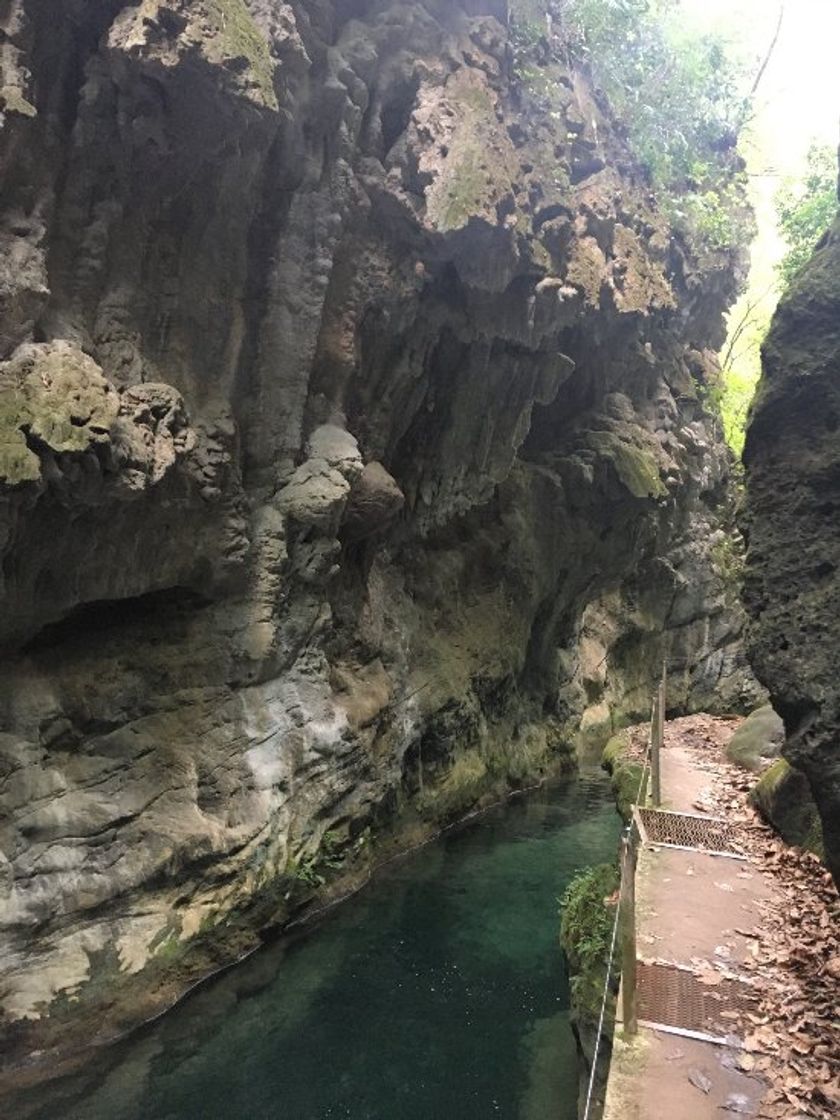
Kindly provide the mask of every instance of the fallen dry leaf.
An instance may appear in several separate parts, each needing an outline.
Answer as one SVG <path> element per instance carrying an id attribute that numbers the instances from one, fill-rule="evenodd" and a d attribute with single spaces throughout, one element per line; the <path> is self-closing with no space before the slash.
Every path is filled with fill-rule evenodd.
<path id="1" fill-rule="evenodd" d="M 712 1081 L 700 1071 L 696 1069 L 692 1069 L 688 1074 L 688 1078 L 692 1085 L 701 1090 L 704 1094 L 708 1095 L 712 1087 Z"/>
<path id="2" fill-rule="evenodd" d="M 755 779 L 726 761 L 724 750 L 738 723 L 704 715 L 683 717 L 666 724 L 666 746 L 679 746 L 704 774 L 705 789 L 697 798 L 706 813 L 726 818 L 738 828 L 739 848 L 749 861 L 736 873 L 738 880 L 758 879 L 767 886 L 767 898 L 759 904 L 760 913 L 740 907 L 749 917 L 733 932 L 747 939 L 746 955 L 737 968 L 754 980 L 758 1000 L 756 1009 L 733 1017 L 725 1011 L 719 1014 L 744 1041 L 736 1063 L 743 1072 L 766 1079 L 769 1088 L 757 1115 L 768 1120 L 838 1120 L 840 1115 L 840 902 L 831 877 L 822 863 L 811 853 L 788 847 L 762 820 L 748 800 Z M 699 958 L 692 963 L 706 985 L 719 986 L 724 978 Z M 737 1095 L 728 1099 L 722 1110 L 747 1115 Z M 716 884 L 724 892 L 729 884 Z"/>

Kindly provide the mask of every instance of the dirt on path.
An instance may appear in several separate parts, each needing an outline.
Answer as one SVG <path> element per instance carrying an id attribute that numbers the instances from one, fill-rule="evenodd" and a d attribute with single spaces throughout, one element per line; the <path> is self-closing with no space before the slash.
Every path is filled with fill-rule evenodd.
<path id="1" fill-rule="evenodd" d="M 728 855 L 648 843 L 640 848 L 637 871 L 637 957 L 640 963 L 640 1018 L 648 1020 L 633 1040 L 625 1040 L 618 1024 L 604 1114 L 606 1120 L 723 1120 L 727 1115 L 756 1117 L 760 1120 L 829 1120 L 840 1116 L 840 905 L 829 875 L 815 856 L 785 846 L 760 819 L 747 798 L 755 779 L 728 762 L 723 751 L 740 722 L 700 714 L 666 723 L 661 769 L 663 808 L 681 814 L 702 814 L 726 819 L 734 842 Z M 719 1040 L 713 1043 L 653 1028 L 652 1022 L 679 1026 Z"/>

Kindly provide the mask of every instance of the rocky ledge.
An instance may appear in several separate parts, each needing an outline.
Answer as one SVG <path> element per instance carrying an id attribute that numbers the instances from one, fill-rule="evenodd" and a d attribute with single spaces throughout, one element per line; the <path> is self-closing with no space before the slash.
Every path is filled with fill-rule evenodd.
<path id="1" fill-rule="evenodd" d="M 754 706 L 756 688 L 743 662 L 727 535 L 729 455 L 705 402 L 741 264 L 737 253 L 698 257 L 667 226 L 604 101 L 584 75 L 564 69 L 546 38 L 535 45 L 539 82 L 516 74 L 502 0 L 427 3 L 233 0 L 8 0 L 3 10 L 0 376 L 0 955 L 4 1060 L 65 1049 L 68 1037 L 106 1038 L 164 1007 L 191 982 L 251 947 L 330 880 L 362 875 L 389 834 L 401 841 L 556 766 L 580 744 L 601 744 L 616 725 L 646 717 L 650 688 L 667 654 L 675 709 Z"/>

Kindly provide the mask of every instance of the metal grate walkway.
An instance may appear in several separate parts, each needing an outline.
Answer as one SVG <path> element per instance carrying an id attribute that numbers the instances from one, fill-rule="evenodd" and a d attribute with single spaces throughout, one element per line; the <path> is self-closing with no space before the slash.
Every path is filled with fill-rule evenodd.
<path id="1" fill-rule="evenodd" d="M 754 1010 L 758 996 L 747 983 L 734 977 L 723 977 L 718 974 L 714 984 L 708 984 L 691 969 L 672 964 L 639 962 L 637 966 L 638 1004 L 639 1019 L 652 1027 L 663 1026 L 694 1033 L 720 1040 L 733 1035 L 736 1024 L 746 1011 Z"/>
<path id="2" fill-rule="evenodd" d="M 637 811 L 641 826 L 642 840 L 646 843 L 734 856 L 744 858 L 738 840 L 738 829 L 725 819 L 700 814 L 680 813 L 638 806 Z"/>

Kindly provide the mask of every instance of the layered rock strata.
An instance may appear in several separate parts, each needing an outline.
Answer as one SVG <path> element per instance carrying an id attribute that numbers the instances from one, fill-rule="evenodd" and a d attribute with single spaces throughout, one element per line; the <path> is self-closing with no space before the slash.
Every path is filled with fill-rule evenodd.
<path id="1" fill-rule="evenodd" d="M 341 865 L 364 867 L 381 834 L 454 817 L 486 793 L 549 769 L 579 741 L 602 741 L 616 723 L 646 716 L 651 687 L 668 655 L 673 706 L 753 704 L 728 577 L 728 456 L 703 400 L 739 268 L 733 254 L 698 260 L 667 228 L 601 97 L 543 50 L 539 84 L 512 72 L 505 4 L 226 0 L 11 0 L 0 7 L 3 34 L 0 376 L 0 917 L 5 1056 L 66 1044 L 68 1022 L 101 1039 L 162 1008 L 190 982 L 255 944 L 255 929 L 279 923 Z"/>

